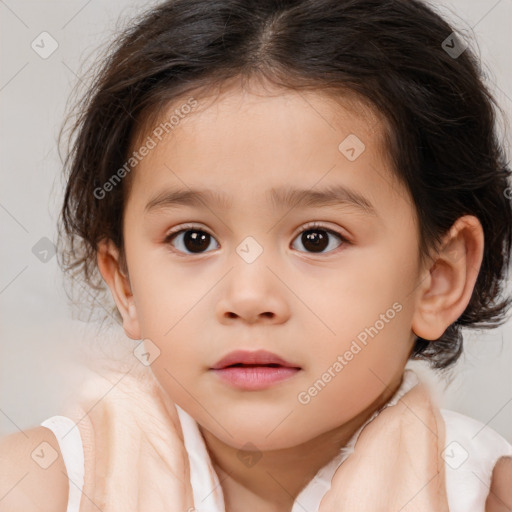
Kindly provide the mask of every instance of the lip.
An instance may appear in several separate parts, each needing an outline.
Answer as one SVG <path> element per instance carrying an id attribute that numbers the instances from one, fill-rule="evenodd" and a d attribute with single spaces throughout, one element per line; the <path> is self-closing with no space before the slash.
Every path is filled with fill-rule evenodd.
<path id="1" fill-rule="evenodd" d="M 301 369 L 298 365 L 287 361 L 273 353 L 263 350 L 251 351 L 241 350 L 237 350 L 229 353 L 215 364 L 211 369 L 216 370 L 222 369 L 235 364 L 253 365 L 257 365 L 261 366 L 266 365 L 278 365 L 282 367 L 294 368 Z"/>
<path id="2" fill-rule="evenodd" d="M 210 368 L 224 383 L 242 390 L 251 391 L 264 389 L 290 378 L 301 371 L 300 367 L 283 359 L 275 354 L 264 350 L 250 351 L 237 350 L 222 358 L 214 367 Z"/>

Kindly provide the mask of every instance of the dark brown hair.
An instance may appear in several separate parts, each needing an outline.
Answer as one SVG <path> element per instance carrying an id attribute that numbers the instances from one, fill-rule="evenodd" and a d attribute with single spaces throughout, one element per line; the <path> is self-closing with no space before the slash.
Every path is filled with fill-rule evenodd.
<path id="1" fill-rule="evenodd" d="M 237 77 L 264 77 L 269 82 L 285 88 L 337 92 L 341 96 L 349 92 L 371 105 L 387 122 L 386 144 L 397 178 L 405 185 L 415 204 L 421 232 L 419 253 L 422 258 L 437 246 L 456 219 L 466 214 L 477 216 L 483 227 L 485 239 L 484 257 L 474 291 L 465 312 L 434 342 L 417 338 L 412 357 L 428 360 L 433 367 L 444 369 L 456 361 L 462 351 L 462 327 L 491 328 L 502 324 L 512 299 L 502 295 L 510 257 L 512 213 L 508 183 L 510 172 L 496 130 L 496 114 L 499 110 L 483 79 L 480 63 L 470 47 L 458 55 L 448 50 L 463 40 L 451 39 L 453 30 L 443 18 L 419 0 L 171 0 L 143 14 L 116 38 L 81 102 L 76 105 L 77 116 L 68 136 L 73 142 L 64 162 L 67 182 L 59 226 L 59 264 L 72 279 L 79 277 L 91 287 L 93 301 L 106 306 L 101 297 L 108 291 L 96 267 L 96 252 L 100 239 L 108 238 L 115 242 L 124 258 L 122 224 L 124 202 L 131 179 L 123 179 L 100 199 L 97 193 L 127 161 L 134 137 L 139 136 L 158 112 L 178 99 L 199 95 Z M 111 312 L 120 320 L 115 306 Z"/>

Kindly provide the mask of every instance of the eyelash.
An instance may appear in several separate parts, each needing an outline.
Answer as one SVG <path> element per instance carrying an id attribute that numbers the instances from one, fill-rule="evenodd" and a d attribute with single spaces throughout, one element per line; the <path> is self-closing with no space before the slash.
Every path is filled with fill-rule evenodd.
<path id="1" fill-rule="evenodd" d="M 345 237 L 338 232 L 331 229 L 321 224 L 314 222 L 306 224 L 294 237 L 293 240 L 306 231 L 312 231 L 316 230 L 320 231 L 324 231 L 339 238 L 341 242 L 337 248 L 323 253 L 305 252 L 308 254 L 330 254 L 337 251 L 341 246 L 351 243 Z M 214 239 L 216 239 L 208 231 L 197 225 L 191 224 L 186 224 L 169 233 L 164 239 L 164 243 L 170 244 L 173 238 L 182 233 L 189 231 L 195 231 L 205 233 Z M 177 250 L 173 247 L 171 250 L 179 255 L 183 257 L 205 254 L 211 251 L 207 251 L 200 253 L 184 253 L 181 251 Z"/>

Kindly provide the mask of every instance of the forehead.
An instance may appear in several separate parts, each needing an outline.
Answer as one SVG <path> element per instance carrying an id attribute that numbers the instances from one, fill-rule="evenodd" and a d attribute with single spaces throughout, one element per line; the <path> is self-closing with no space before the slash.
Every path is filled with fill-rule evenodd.
<path id="1" fill-rule="evenodd" d="M 171 100 L 164 100 L 144 110 L 137 118 L 138 127 L 131 141 L 132 148 L 137 145 L 158 125 L 165 122 L 192 98 L 198 102 L 195 107 L 178 121 L 180 125 L 187 123 L 186 119 L 199 118 L 197 114 L 207 112 L 212 116 L 215 108 L 229 105 L 243 109 L 244 105 L 251 109 L 255 103 L 274 101 L 279 102 L 285 100 L 291 108 L 300 103 L 313 109 L 328 123 L 336 125 L 336 120 L 348 113 L 358 118 L 372 128 L 387 128 L 386 119 L 368 99 L 351 89 L 342 86 L 334 87 L 305 85 L 295 88 L 280 86 L 266 78 L 258 76 L 245 77 L 236 76 L 221 81 L 195 87 L 187 87 L 184 92 L 178 91 Z M 322 107 L 336 114 L 332 117 L 321 112 Z"/>
<path id="2" fill-rule="evenodd" d="M 340 152 L 349 151 L 341 160 L 344 172 L 357 182 L 356 173 L 361 173 L 361 163 L 349 159 L 362 150 L 361 159 L 366 163 L 368 173 L 372 167 L 389 181 L 395 178 L 389 171 L 390 163 L 384 142 L 385 122 L 374 110 L 354 94 L 347 93 L 342 96 L 333 93 L 292 90 L 253 84 L 249 88 L 232 84 L 215 93 L 207 94 L 194 93 L 182 96 L 146 122 L 131 149 L 135 152 L 150 136 L 157 144 L 137 166 L 131 177 L 137 194 L 147 196 L 157 188 L 169 184 L 198 188 L 209 188 L 229 192 L 233 183 L 246 190 L 281 188 L 283 184 L 299 183 L 313 188 L 316 180 L 325 178 L 323 185 L 330 186 L 341 169 L 332 170 L 335 158 L 340 163 Z M 163 134 L 160 141 L 154 134 L 158 127 Z M 182 108 L 189 102 L 192 97 L 194 108 Z M 275 194 L 265 195 L 275 202 Z"/>

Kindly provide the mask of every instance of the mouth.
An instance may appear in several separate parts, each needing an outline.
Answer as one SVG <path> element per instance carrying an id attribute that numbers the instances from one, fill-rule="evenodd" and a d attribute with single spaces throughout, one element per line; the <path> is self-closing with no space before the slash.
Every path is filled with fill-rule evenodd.
<path id="1" fill-rule="evenodd" d="M 251 351 L 241 350 L 237 350 L 228 354 L 216 363 L 211 369 L 216 370 L 233 367 L 266 367 L 275 368 L 280 367 L 301 369 L 300 367 L 294 363 L 290 362 L 275 354 L 264 350 Z"/>
<path id="2" fill-rule="evenodd" d="M 274 363 L 268 364 L 253 364 L 237 363 L 221 368 L 221 369 L 225 368 L 240 367 L 280 367 L 284 365 L 282 365 Z"/>
<path id="3" fill-rule="evenodd" d="M 295 364 L 287 361 L 275 354 L 262 350 L 254 352 L 242 351 L 236 351 L 229 354 L 220 360 L 214 367 L 210 368 L 219 378 L 222 382 L 228 385 L 242 390 L 251 391 L 261 390 L 288 379 L 299 373 L 302 368 Z"/>

